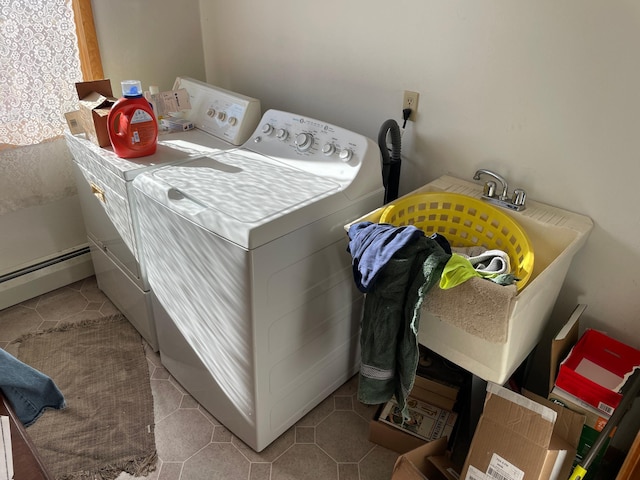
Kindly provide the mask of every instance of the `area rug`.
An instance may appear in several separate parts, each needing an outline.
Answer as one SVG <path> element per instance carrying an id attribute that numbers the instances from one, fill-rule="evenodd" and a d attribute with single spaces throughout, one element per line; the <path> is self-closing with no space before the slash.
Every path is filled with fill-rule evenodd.
<path id="1" fill-rule="evenodd" d="M 136 476 L 144 476 L 155 469 L 156 455 L 154 428 L 153 401 L 149 379 L 149 371 L 140 335 L 120 313 L 112 316 L 66 324 L 54 329 L 25 335 L 14 341 L 19 343 L 18 358 L 23 362 L 50 376 L 65 396 L 66 408 L 59 410 L 48 410 L 27 430 L 52 476 L 57 480 L 113 480 L 123 471 Z"/>

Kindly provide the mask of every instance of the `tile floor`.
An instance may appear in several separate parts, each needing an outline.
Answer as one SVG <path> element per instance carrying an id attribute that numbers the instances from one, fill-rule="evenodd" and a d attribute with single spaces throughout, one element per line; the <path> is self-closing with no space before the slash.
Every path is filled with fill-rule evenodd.
<path id="1" fill-rule="evenodd" d="M 338 480 L 389 480 L 397 454 L 368 441 L 368 421 L 375 411 L 375 407 L 363 405 L 356 400 L 357 381 L 355 376 L 261 453 L 254 452 L 202 408 L 171 376 L 161 364 L 159 355 L 147 348 L 156 425 L 155 435 L 159 460 L 156 471 L 150 474 L 145 480 Z M 53 328 L 61 322 L 68 322 L 117 313 L 117 310 L 98 288 L 94 276 L 84 280 L 0 311 L 0 346 L 15 354 L 9 342 L 24 333 L 40 329 Z M 117 480 L 129 480 L 134 478 L 123 473 Z"/>

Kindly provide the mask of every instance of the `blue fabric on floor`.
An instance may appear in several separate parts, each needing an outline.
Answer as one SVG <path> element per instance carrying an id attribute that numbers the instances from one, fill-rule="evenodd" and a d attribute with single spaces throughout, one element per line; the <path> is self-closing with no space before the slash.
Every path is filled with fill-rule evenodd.
<path id="1" fill-rule="evenodd" d="M 62 409 L 65 405 L 64 397 L 51 378 L 17 359 L 4 350 L 0 348 L 0 388 L 20 420 L 25 426 L 29 426 L 37 420 L 46 408 Z"/>

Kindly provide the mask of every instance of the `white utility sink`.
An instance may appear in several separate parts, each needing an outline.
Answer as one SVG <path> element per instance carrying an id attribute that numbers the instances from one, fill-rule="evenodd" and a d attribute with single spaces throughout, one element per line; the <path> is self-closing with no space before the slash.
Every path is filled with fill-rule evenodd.
<path id="1" fill-rule="evenodd" d="M 426 308 L 422 308 L 418 338 L 420 343 L 482 379 L 500 384 L 504 384 L 537 344 L 541 338 L 573 258 L 584 245 L 593 226 L 591 218 L 528 199 L 525 211 L 518 212 L 501 209 L 519 223 L 528 235 L 534 251 L 535 261 L 532 275 L 528 282 L 507 305 L 508 309 L 506 342 L 497 343 L 476 336 L 429 312 Z M 480 199 L 482 195 L 482 185 L 450 176 L 443 176 L 409 194 L 437 191 L 453 192 Z M 381 208 L 358 220 L 378 222 L 384 208 Z"/>

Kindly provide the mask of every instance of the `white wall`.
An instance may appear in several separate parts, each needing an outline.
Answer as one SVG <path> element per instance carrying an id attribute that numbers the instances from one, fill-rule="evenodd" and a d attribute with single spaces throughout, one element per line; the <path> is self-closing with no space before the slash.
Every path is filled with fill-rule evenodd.
<path id="1" fill-rule="evenodd" d="M 637 206 L 640 165 L 638 154 L 640 92 L 640 3 L 634 1 L 558 0 L 451 0 L 446 2 L 431 0 L 326 0 L 322 3 L 279 0 L 265 2 L 200 0 L 207 81 L 259 98 L 264 109 L 273 107 L 310 115 L 376 138 L 380 124 L 388 118 L 400 118 L 403 89 L 420 92 L 418 119 L 407 127 L 404 137 L 401 193 L 405 193 L 447 172 L 470 180 L 477 167 L 491 168 L 507 177 L 511 187 L 523 187 L 531 198 L 592 217 L 596 224 L 586 247 L 576 256 L 553 315 L 556 322 L 562 321 L 579 302 L 589 304 L 582 325 L 602 329 L 640 349 L 640 331 L 636 329 L 640 310 L 640 217 Z"/>
<path id="2" fill-rule="evenodd" d="M 147 90 L 150 85 L 158 85 L 162 91 L 171 89 L 177 76 L 188 76 L 204 80 L 204 70 L 202 38 L 199 23 L 199 11 L 198 0 L 181 0 L 177 1 L 163 0 L 92 0 L 92 7 L 105 78 L 110 78 L 114 95 L 119 98 L 122 94 L 120 81 L 131 79 L 141 80 L 143 89 Z"/>

